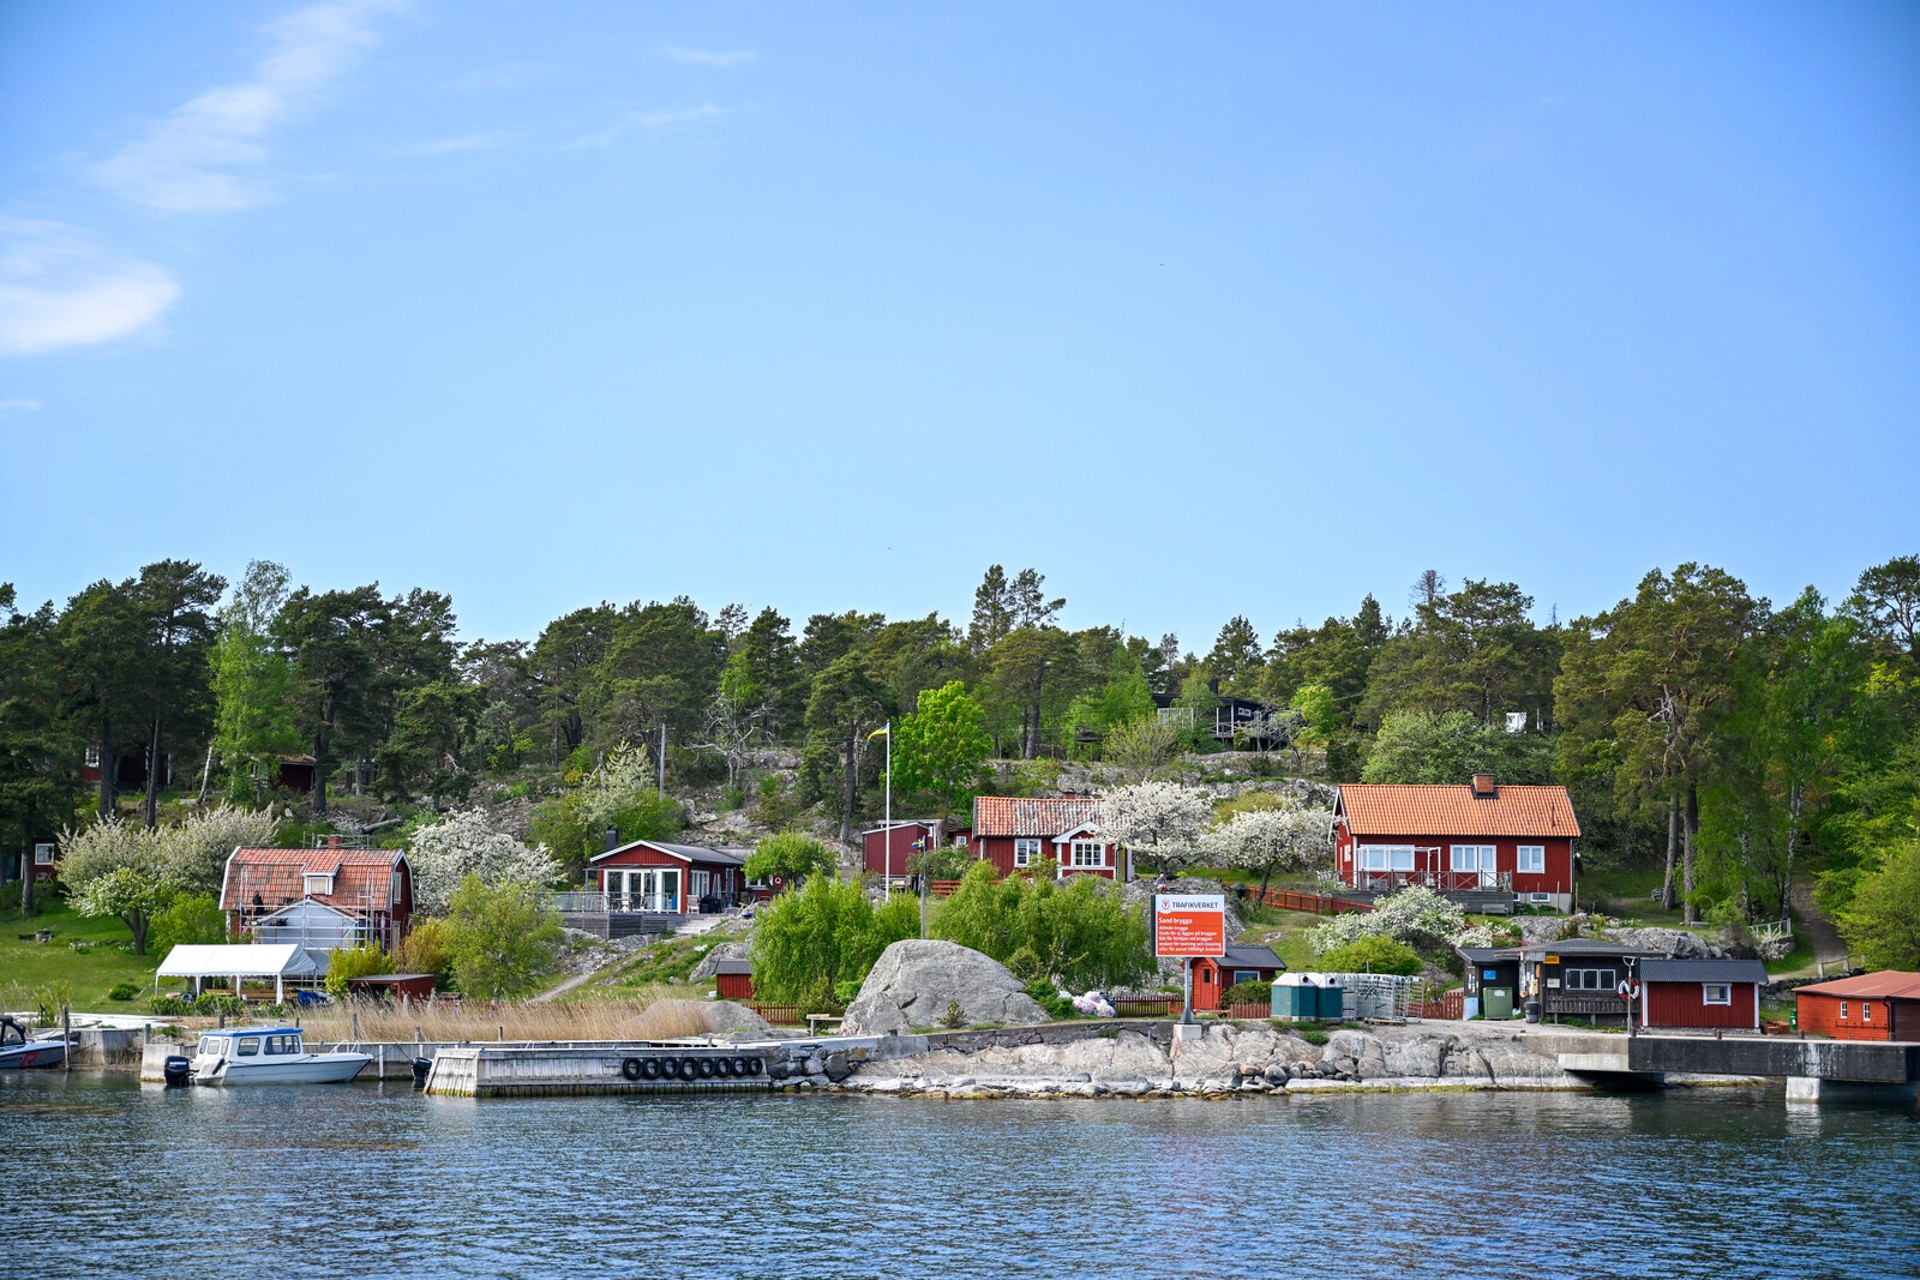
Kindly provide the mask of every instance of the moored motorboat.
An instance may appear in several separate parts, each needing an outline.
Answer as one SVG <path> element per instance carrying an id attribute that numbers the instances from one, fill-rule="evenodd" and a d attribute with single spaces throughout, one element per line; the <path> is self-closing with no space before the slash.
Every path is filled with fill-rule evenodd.
<path id="1" fill-rule="evenodd" d="M 0 1014 L 0 1069 L 23 1069 L 59 1066 L 65 1059 L 67 1044 L 64 1038 L 33 1037 L 23 1024 L 10 1016 Z"/>
<path id="2" fill-rule="evenodd" d="M 372 1059 L 371 1055 L 354 1052 L 308 1053 L 299 1027 L 276 1026 L 226 1029 L 201 1033 L 192 1069 L 195 1083 L 213 1085 L 328 1083 L 352 1081 Z"/>

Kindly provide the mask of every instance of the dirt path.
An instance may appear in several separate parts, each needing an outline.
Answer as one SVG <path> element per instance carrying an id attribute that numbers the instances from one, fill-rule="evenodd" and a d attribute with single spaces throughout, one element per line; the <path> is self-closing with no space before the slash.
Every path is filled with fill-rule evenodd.
<path id="1" fill-rule="evenodd" d="M 1791 906 L 1799 918 L 1798 927 L 1804 930 L 1813 948 L 1815 960 L 1828 966 L 1843 965 L 1847 958 L 1847 947 L 1832 920 L 1814 904 L 1810 885 L 1795 885 L 1791 894 Z"/>
<path id="2" fill-rule="evenodd" d="M 589 969 L 566 978 L 555 986 L 528 999 L 529 1004 L 549 1002 L 586 983 L 608 968 L 632 958 L 632 951 L 611 951 L 600 963 Z M 721 914 L 694 916 L 675 932 L 680 936 L 699 935 L 710 931 L 730 917 Z"/>

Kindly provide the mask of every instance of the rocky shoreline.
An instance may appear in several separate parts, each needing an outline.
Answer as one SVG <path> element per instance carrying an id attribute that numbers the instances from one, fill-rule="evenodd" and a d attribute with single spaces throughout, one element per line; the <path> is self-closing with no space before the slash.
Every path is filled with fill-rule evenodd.
<path id="1" fill-rule="evenodd" d="M 1616 1051 L 1619 1036 L 1471 1023 L 1429 1023 L 1328 1030 L 1323 1044 L 1270 1024 L 1220 1022 L 1203 1023 L 1184 1038 L 1173 1025 L 1062 1024 L 1043 1027 L 878 1037 L 856 1048 L 796 1044 L 774 1064 L 773 1074 L 785 1087 L 871 1094 L 953 1098 L 1076 1097 L 1140 1098 L 1341 1092 L 1472 1091 L 1592 1091 L 1606 1086 L 1561 1070 L 1559 1053 Z M 1746 1078 L 1705 1077 L 1668 1080 L 1674 1084 L 1747 1084 Z"/>

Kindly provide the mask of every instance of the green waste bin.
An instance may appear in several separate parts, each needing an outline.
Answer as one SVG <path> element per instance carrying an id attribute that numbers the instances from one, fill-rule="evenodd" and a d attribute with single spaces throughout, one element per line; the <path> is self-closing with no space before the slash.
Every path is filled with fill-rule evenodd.
<path id="1" fill-rule="evenodd" d="M 1345 1018 L 1344 998 L 1345 994 L 1341 976 L 1336 974 L 1316 975 L 1319 981 L 1317 1007 L 1319 1020 L 1338 1022 Z"/>
<path id="2" fill-rule="evenodd" d="M 1514 994 L 1512 989 L 1504 986 L 1484 987 L 1482 993 L 1486 1019 L 1503 1020 L 1512 1018 L 1514 1011 Z"/>
<path id="3" fill-rule="evenodd" d="M 1273 1013 L 1276 1018 L 1298 1021 L 1315 1020 L 1318 1016 L 1317 991 L 1306 974 L 1280 974 L 1273 983 Z"/>

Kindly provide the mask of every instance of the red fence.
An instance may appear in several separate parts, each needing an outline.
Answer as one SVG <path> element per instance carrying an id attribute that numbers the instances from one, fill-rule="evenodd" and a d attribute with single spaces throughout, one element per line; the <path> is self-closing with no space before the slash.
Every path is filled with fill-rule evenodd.
<path id="1" fill-rule="evenodd" d="M 1438 998 L 1411 1004 L 1410 1009 L 1412 1016 L 1425 1019 L 1461 1020 L 1464 1015 L 1464 1004 L 1465 992 L 1462 987 L 1441 994 Z"/>
<path id="2" fill-rule="evenodd" d="M 1178 1016 L 1183 1006 L 1180 997 L 1158 998 L 1147 998 L 1114 1000 L 1113 1003 L 1117 1017 L 1130 1018 L 1149 1018 L 1158 1019 Z"/>
<path id="3" fill-rule="evenodd" d="M 803 1026 L 806 1021 L 798 1006 L 755 1003 L 749 1003 L 747 1006 L 770 1024 L 778 1026 Z"/>
<path id="4" fill-rule="evenodd" d="M 1373 908 L 1372 902 L 1273 889 L 1268 889 L 1261 899 L 1264 905 L 1280 909 L 1310 912 L 1318 914 L 1335 914 L 1343 912 L 1371 912 Z"/>

